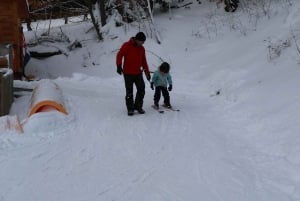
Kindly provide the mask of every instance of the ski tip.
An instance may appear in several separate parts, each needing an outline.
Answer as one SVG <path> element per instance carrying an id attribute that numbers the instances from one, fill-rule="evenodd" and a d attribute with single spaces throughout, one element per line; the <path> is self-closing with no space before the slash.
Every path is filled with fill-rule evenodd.
<path id="1" fill-rule="evenodd" d="M 171 111 L 175 111 L 179 112 L 181 110 L 173 107 L 166 107 L 165 105 L 161 105 L 162 107 L 166 109 Z"/>

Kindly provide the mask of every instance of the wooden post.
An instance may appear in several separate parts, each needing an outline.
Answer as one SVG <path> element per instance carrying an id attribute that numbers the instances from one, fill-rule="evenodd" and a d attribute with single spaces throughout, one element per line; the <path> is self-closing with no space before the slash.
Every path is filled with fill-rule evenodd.
<path id="1" fill-rule="evenodd" d="M 0 116 L 1 116 L 9 114 L 10 108 L 12 104 L 13 100 L 13 84 L 14 76 L 12 66 L 13 63 L 12 58 L 13 50 L 12 45 L 8 45 L 0 44 Z"/>
<path id="2" fill-rule="evenodd" d="M 0 68 L 0 116 L 6 115 L 9 114 L 10 108 L 12 104 L 13 100 L 13 72 L 11 69 L 7 68 Z"/>

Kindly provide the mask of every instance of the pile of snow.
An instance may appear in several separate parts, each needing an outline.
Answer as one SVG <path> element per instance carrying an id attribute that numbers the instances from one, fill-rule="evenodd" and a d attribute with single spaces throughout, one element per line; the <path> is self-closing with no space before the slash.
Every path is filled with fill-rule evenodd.
<path id="1" fill-rule="evenodd" d="M 219 200 L 264 201 L 268 200 L 295 201 L 300 199 L 300 147 L 299 129 L 300 98 L 295 87 L 299 85 L 299 60 L 297 28 L 300 22 L 300 2 L 294 0 L 273 2 L 264 16 L 262 11 L 242 4 L 235 13 L 225 13 L 223 9 L 217 9 L 214 2 L 204 1 L 200 4 L 194 3 L 187 8 L 173 9 L 171 13 L 159 13 L 154 15 L 156 28 L 159 32 L 162 40 L 160 46 L 152 36 L 151 29 L 134 23 L 115 28 L 112 18 L 105 29 L 104 42 L 98 42 L 93 31 L 86 32 L 92 27 L 91 22 L 73 23 L 50 31 L 59 33 L 62 29 L 72 42 L 76 40 L 82 42 L 82 47 L 69 51 L 65 43 L 52 43 L 55 48 L 62 50 L 65 54 L 42 60 L 32 59 L 26 68 L 26 72 L 42 79 L 52 79 L 62 90 L 68 116 L 58 112 L 38 113 L 28 117 L 30 101 L 30 93 L 15 99 L 10 115 L 18 115 L 24 128 L 24 133 L 11 132 L 0 134 L 0 200 L 10 201 L 23 200 L 65 201 L 124 200 L 138 201 L 142 200 L 165 201 L 214 201 Z M 145 114 L 128 117 L 124 101 L 125 91 L 123 77 L 116 74 L 115 56 L 122 43 L 142 29 L 148 36 L 145 45 L 150 70 L 155 70 L 162 60 L 170 63 L 174 89 L 170 94 L 173 107 L 179 108 L 180 112 L 166 111 L 163 115 L 151 108 L 154 93 L 146 82 L 146 94 L 144 102 Z M 41 81 L 27 82 L 19 81 L 14 84 L 20 87 L 33 88 Z M 27 41 L 33 40 L 35 35 L 46 31 L 39 28 L 37 32 L 26 32 Z"/>

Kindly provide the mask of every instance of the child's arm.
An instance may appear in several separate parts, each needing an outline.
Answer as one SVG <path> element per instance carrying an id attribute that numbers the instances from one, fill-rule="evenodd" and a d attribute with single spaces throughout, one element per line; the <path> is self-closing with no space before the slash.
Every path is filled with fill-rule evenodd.
<path id="1" fill-rule="evenodd" d="M 169 85 L 172 85 L 172 77 L 168 72 L 167 76 L 167 80 Z"/>

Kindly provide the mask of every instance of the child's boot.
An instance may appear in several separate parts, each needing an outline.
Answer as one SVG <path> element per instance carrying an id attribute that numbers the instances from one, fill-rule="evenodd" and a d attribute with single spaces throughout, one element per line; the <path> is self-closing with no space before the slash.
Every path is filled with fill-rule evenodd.
<path id="1" fill-rule="evenodd" d="M 164 103 L 163 106 L 164 107 L 171 109 L 172 107 L 170 103 Z"/>

